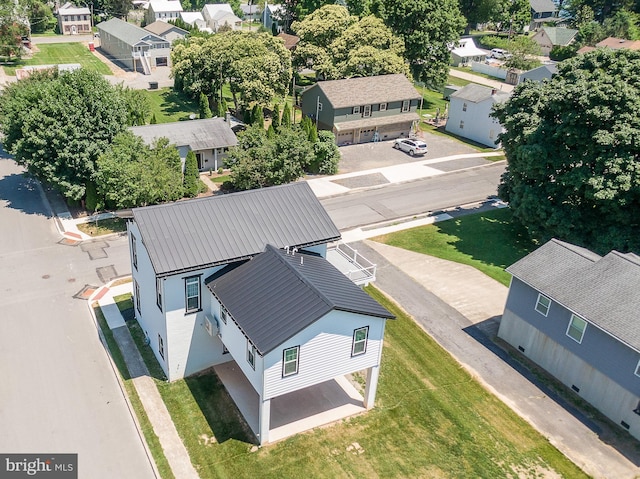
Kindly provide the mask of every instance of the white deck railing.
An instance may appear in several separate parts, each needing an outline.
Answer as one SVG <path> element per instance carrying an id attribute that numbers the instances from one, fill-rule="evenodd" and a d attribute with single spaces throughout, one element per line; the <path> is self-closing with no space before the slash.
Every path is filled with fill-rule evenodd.
<path id="1" fill-rule="evenodd" d="M 337 243 L 332 247 L 327 250 L 327 259 L 352 281 L 356 284 L 361 285 L 365 285 L 376 280 L 376 265 L 372 263 L 363 256 L 355 249 L 344 243 Z"/>

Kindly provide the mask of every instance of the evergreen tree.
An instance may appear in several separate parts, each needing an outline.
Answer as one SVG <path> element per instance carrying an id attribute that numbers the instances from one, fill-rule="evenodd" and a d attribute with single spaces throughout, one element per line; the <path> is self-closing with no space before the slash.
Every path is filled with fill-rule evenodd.
<path id="1" fill-rule="evenodd" d="M 157 124 L 157 121 L 155 113 L 154 112 L 151 118 L 150 123 L 151 124 Z"/>
<path id="2" fill-rule="evenodd" d="M 199 100 L 199 118 L 204 119 L 211 118 L 212 114 L 211 110 L 209 106 L 209 101 L 207 97 L 204 93 L 200 93 Z"/>
<path id="3" fill-rule="evenodd" d="M 282 116 L 281 125 L 287 127 L 287 128 L 291 126 L 292 122 L 291 117 L 291 110 L 288 103 L 285 103 Z"/>
<path id="4" fill-rule="evenodd" d="M 184 182 L 184 188 L 185 196 L 194 197 L 198 194 L 200 189 L 199 182 L 199 174 L 198 170 L 197 159 L 193 151 L 189 151 L 186 157 L 185 163 Z"/>
<path id="5" fill-rule="evenodd" d="M 257 104 L 253 107 L 251 115 L 251 124 L 253 125 L 260 126 L 264 129 L 264 115 L 262 107 Z"/>
<path id="6" fill-rule="evenodd" d="M 272 116 L 272 125 L 274 130 L 277 131 L 280 126 L 280 108 L 278 103 L 275 103 L 273 107 Z"/>
<path id="7" fill-rule="evenodd" d="M 275 129 L 274 129 L 273 125 L 269 125 L 268 129 L 267 130 L 267 138 L 271 140 L 275 139 L 276 135 Z"/>

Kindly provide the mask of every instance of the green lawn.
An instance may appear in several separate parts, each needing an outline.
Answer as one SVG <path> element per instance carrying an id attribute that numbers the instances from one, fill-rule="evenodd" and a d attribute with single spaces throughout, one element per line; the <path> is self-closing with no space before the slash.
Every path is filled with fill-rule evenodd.
<path id="1" fill-rule="evenodd" d="M 101 220 L 78 224 L 77 226 L 79 230 L 90 236 L 97 236 L 126 231 L 126 221 L 122 218 L 108 218 Z"/>
<path id="2" fill-rule="evenodd" d="M 368 288 L 369 293 L 398 317 L 388 322 L 376 408 L 367 413 L 326 428 L 320 428 L 259 449 L 254 448 L 235 407 L 215 374 L 211 371 L 171 383 L 157 381 L 158 387 L 201 479 L 218 477 L 249 478 L 258 475 L 267 478 L 296 477 L 374 477 L 395 478 L 418 477 L 456 478 L 477 477 L 490 478 L 545 477 L 581 478 L 587 477 L 546 440 L 493 395 L 487 391 L 395 305 L 373 288 Z M 140 348 L 149 350 L 145 356 L 154 377 L 158 377 L 158 366 L 148 346 L 142 345 L 142 332 L 133 334 Z M 356 442 L 362 447 L 358 453 L 347 448 Z"/>
<path id="3" fill-rule="evenodd" d="M 198 104 L 187 96 L 172 89 L 168 88 L 165 88 L 154 91 L 143 90 L 148 96 L 151 102 L 151 114 L 149 120 L 155 113 L 157 123 L 164 123 L 188 120 L 191 114 L 198 116 Z"/>
<path id="4" fill-rule="evenodd" d="M 111 74 L 110 69 L 101 61 L 88 50 L 87 46 L 81 43 L 60 43 L 56 44 L 38 44 L 39 52 L 34 55 L 32 59 L 24 59 L 17 62 L 12 66 L 3 66 L 4 70 L 7 75 L 15 75 L 16 68 L 29 65 L 47 65 L 77 63 L 81 64 L 83 68 L 107 75 Z"/>
<path id="5" fill-rule="evenodd" d="M 512 223 L 511 210 L 504 208 L 481 213 L 463 216 L 458 218 L 377 237 L 374 240 L 397 247 L 472 266 L 508 287 L 511 275 L 503 270 L 532 251 L 538 246 L 529 240 L 525 231 Z"/>

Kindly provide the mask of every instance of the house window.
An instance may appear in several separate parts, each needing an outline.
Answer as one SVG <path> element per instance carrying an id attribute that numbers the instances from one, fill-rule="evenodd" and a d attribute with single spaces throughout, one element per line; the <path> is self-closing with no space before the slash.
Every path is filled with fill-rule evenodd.
<path id="1" fill-rule="evenodd" d="M 139 314 L 141 312 L 140 291 L 138 282 L 134 279 L 134 296 L 136 308 Z"/>
<path id="2" fill-rule="evenodd" d="M 354 106 L 353 109 L 352 113 L 355 114 L 361 113 L 360 112 L 360 106 Z"/>
<path id="3" fill-rule="evenodd" d="M 255 369 L 255 358 L 256 350 L 254 345 L 247 339 L 247 360 L 253 369 Z"/>
<path id="4" fill-rule="evenodd" d="M 222 305 L 220 308 L 220 316 L 224 324 L 227 324 L 227 311 Z"/>
<path id="5" fill-rule="evenodd" d="M 544 316 L 547 317 L 549 310 L 551 302 L 551 300 L 545 296 L 541 294 L 539 294 L 537 300 L 535 308 L 535 310 Z"/>
<path id="6" fill-rule="evenodd" d="M 381 103 L 379 106 L 379 110 L 382 111 L 386 111 L 387 109 L 387 103 Z"/>
<path id="7" fill-rule="evenodd" d="M 185 278 L 185 297 L 186 313 L 198 311 L 200 308 L 200 276 L 193 276 L 191 277 Z"/>
<path id="8" fill-rule="evenodd" d="M 410 105 L 410 101 L 408 100 L 404 100 L 402 103 L 402 107 L 401 111 L 404 112 L 408 112 L 409 110 Z"/>
<path id="9" fill-rule="evenodd" d="M 159 333 L 158 335 L 158 350 L 160 355 L 164 360 L 164 350 L 163 339 L 161 335 Z"/>
<path id="10" fill-rule="evenodd" d="M 136 239 L 134 235 L 131 235 L 131 243 L 132 259 L 133 265 L 137 271 L 138 268 L 137 253 Z"/>
<path id="11" fill-rule="evenodd" d="M 158 277 L 156 277 L 156 299 L 157 305 L 162 312 L 162 285 L 163 287 L 162 279 Z"/>
<path id="12" fill-rule="evenodd" d="M 572 314 L 570 322 L 566 334 L 577 342 L 581 343 L 585 332 L 587 323 L 585 320 L 574 314 Z"/>
<path id="13" fill-rule="evenodd" d="M 634 374 L 639 377 L 640 377 L 640 361 L 639 361 L 635 369 L 635 370 Z M 637 409 L 640 409 L 640 403 L 639 406 Z"/>
<path id="14" fill-rule="evenodd" d="M 352 356 L 360 355 L 366 353 L 367 341 L 368 335 L 368 331 L 369 327 L 368 326 L 354 330 L 352 348 Z"/>
<path id="15" fill-rule="evenodd" d="M 371 115 L 371 105 L 365 105 L 364 108 L 363 113 L 363 117 L 370 117 Z"/>
<path id="16" fill-rule="evenodd" d="M 290 348 L 283 350 L 283 369 L 282 373 L 283 377 L 294 375 L 298 373 L 299 359 L 299 346 Z"/>
<path id="17" fill-rule="evenodd" d="M 467 111 L 467 103 L 463 103 L 462 111 L 465 112 Z"/>
<path id="18" fill-rule="evenodd" d="M 461 120 L 459 126 L 460 129 L 464 129 L 464 121 Z"/>

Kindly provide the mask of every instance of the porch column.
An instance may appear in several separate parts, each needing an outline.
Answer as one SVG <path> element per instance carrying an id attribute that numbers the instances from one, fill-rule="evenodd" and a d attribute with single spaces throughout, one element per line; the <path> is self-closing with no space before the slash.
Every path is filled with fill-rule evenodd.
<path id="1" fill-rule="evenodd" d="M 214 169 L 217 173 L 218 167 L 218 149 L 216 148 L 213 149 L 214 161 Z"/>
<path id="2" fill-rule="evenodd" d="M 265 444 L 269 442 L 270 416 L 270 399 L 262 400 L 261 398 L 259 409 L 259 435 L 258 433 L 259 444 L 261 445 Z"/>
<path id="3" fill-rule="evenodd" d="M 364 398 L 364 405 L 366 409 L 370 409 L 374 407 L 376 393 L 377 389 L 377 385 L 379 376 L 379 366 L 375 366 L 367 369 L 367 377 Z"/>

